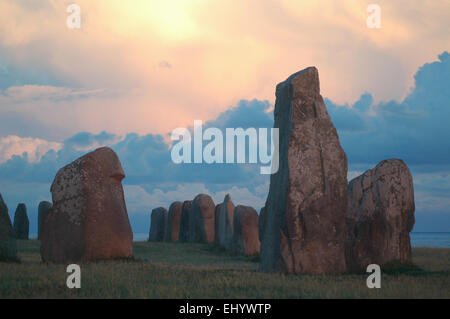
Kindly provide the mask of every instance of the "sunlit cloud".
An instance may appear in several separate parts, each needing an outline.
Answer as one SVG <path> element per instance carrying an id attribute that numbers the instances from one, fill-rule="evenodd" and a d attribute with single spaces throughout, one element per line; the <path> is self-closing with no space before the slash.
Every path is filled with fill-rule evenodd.
<path id="1" fill-rule="evenodd" d="M 120 134 L 129 132 L 148 133 L 164 133 L 175 127 L 192 125 L 194 119 L 210 120 L 240 100 L 256 98 L 274 103 L 275 85 L 296 71 L 310 65 L 319 67 L 323 95 L 338 103 L 353 103 L 363 93 L 369 91 L 379 100 L 400 99 L 405 96 L 412 85 L 412 77 L 417 67 L 447 49 L 450 42 L 449 1 L 376 1 L 382 7 L 382 28 L 374 31 L 366 27 L 367 5 L 372 1 L 344 0 L 293 1 L 287 0 L 212 1 L 200 0 L 145 0 L 122 1 L 116 0 L 38 1 L 0 1 L 0 65 L 11 65 L 22 74 L 33 72 L 34 76 L 23 79 L 24 89 L 62 86 L 69 91 L 57 93 L 69 95 L 78 92 L 118 92 L 115 96 L 92 94 L 87 98 L 36 103 L 32 106 L 15 107 L 15 111 L 42 118 L 49 125 L 58 125 L 66 129 L 65 138 L 81 130 L 96 132 L 106 130 Z M 66 27 L 67 5 L 74 2 L 81 7 L 81 29 L 72 30 Z M 1 100 L 0 113 L 10 106 L 7 100 Z M 18 77 L 10 75 L 12 86 L 17 87 Z M 39 77 L 46 80 L 44 84 L 37 81 Z"/>

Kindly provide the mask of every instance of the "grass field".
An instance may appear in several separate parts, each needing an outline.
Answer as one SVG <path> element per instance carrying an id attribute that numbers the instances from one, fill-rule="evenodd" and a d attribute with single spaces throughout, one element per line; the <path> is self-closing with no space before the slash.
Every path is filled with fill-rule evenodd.
<path id="1" fill-rule="evenodd" d="M 105 261 L 81 265 L 81 289 L 67 289 L 66 284 L 67 275 L 65 265 L 48 265 L 41 263 L 39 251 L 39 242 L 35 240 L 18 242 L 20 264 L 8 263 L 0 263 L 0 298 L 450 298 L 450 249 L 426 248 L 413 248 L 414 267 L 392 270 L 382 275 L 381 289 L 367 289 L 366 284 L 367 275 L 343 275 L 329 276 L 266 274 L 257 272 L 258 258 L 237 257 L 208 245 L 198 244 L 156 243 L 138 242 L 134 244 L 135 261 L 120 260 L 114 261 Z"/>

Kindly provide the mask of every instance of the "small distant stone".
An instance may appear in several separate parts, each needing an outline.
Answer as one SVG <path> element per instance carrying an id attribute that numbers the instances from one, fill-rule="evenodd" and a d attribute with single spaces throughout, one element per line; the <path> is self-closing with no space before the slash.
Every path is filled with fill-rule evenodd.
<path id="1" fill-rule="evenodd" d="M 235 206 L 233 203 L 229 194 L 227 194 L 224 199 L 221 209 L 220 215 L 219 228 L 221 234 L 220 241 L 220 245 L 227 250 L 231 250 L 232 240 L 233 236 L 234 220 L 234 216 Z"/>
<path id="2" fill-rule="evenodd" d="M 189 233 L 190 231 L 189 240 L 191 242 L 214 243 L 215 215 L 215 205 L 212 199 L 209 195 L 204 194 L 200 194 L 195 197 L 192 203 L 189 219 Z"/>
<path id="3" fill-rule="evenodd" d="M 182 206 L 182 210 L 180 222 L 179 241 L 180 242 L 187 242 L 189 241 L 189 237 L 190 231 L 189 232 L 190 222 L 190 210 L 192 203 L 192 201 L 188 200 L 189 201 L 184 201 Z"/>
<path id="4" fill-rule="evenodd" d="M 166 209 L 162 207 L 160 207 L 152 210 L 151 217 L 151 223 L 149 235 L 149 241 L 154 242 L 160 242 L 164 240 L 165 229 L 168 215 L 168 213 Z"/>
<path id="5" fill-rule="evenodd" d="M 16 236 L 17 239 L 24 240 L 28 240 L 29 238 L 29 221 L 27 213 L 27 209 L 25 204 L 21 203 L 22 204 L 19 204 L 16 210 L 14 218 L 14 229 Z"/>
<path id="6" fill-rule="evenodd" d="M 179 240 L 180 225 L 181 219 L 182 207 L 183 203 L 179 202 L 175 202 L 170 205 L 168 213 L 167 221 L 165 227 L 164 241 L 169 242 L 178 242 Z"/>
<path id="7" fill-rule="evenodd" d="M 235 208 L 234 217 L 234 228 L 232 244 L 232 252 L 235 254 L 242 254 L 248 256 L 257 255 L 260 251 L 260 242 L 258 232 L 258 214 L 254 208 L 247 206 L 239 205 Z"/>

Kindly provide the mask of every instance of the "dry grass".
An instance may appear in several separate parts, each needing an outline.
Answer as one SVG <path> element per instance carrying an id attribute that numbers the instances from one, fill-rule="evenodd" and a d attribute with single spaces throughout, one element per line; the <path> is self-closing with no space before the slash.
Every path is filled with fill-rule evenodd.
<path id="1" fill-rule="evenodd" d="M 18 264 L 10 263 L 0 263 L 0 298 L 450 298 L 450 249 L 419 248 L 413 249 L 415 267 L 393 270 L 382 275 L 382 289 L 367 289 L 366 284 L 366 275 L 315 276 L 303 275 L 264 274 L 257 272 L 257 258 L 237 257 L 207 245 L 197 244 L 148 243 L 140 242 L 134 244 L 135 261 L 105 261 L 81 265 L 82 273 L 82 289 L 69 290 L 65 285 L 67 274 L 63 265 L 43 265 L 40 260 L 38 241 L 19 241 L 18 246 L 22 262 Z"/>

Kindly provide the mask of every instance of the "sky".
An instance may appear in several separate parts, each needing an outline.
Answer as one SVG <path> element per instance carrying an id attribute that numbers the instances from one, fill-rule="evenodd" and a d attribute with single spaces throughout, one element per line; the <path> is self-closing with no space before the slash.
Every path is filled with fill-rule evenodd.
<path id="1" fill-rule="evenodd" d="M 269 183 L 268 177 L 259 174 L 259 165 L 176 165 L 171 162 L 169 133 L 175 128 L 192 126 L 194 120 L 203 120 L 210 127 L 272 127 L 275 85 L 295 72 L 312 65 L 319 69 L 322 94 L 349 159 L 349 178 L 355 177 L 384 159 L 397 157 L 404 159 L 413 173 L 416 201 L 416 231 L 450 231 L 450 77 L 450 0 L 400 0 L 376 1 L 381 9 L 381 29 L 367 28 L 367 6 L 375 1 L 347 0 L 290 1 L 286 0 L 211 1 L 195 0 L 150 1 L 86 0 L 65 1 L 61 0 L 0 0 L 0 191 L 12 215 L 19 201 L 27 203 L 33 233 L 38 202 L 52 198 L 49 189 L 57 170 L 88 151 L 104 145 L 111 146 L 119 155 L 127 175 L 124 185 L 128 211 L 135 232 L 147 232 L 151 208 L 168 205 L 175 200 L 191 199 L 198 193 L 210 193 L 218 204 L 229 191 L 236 204 L 251 205 L 258 210 L 264 205 Z M 67 28 L 67 6 L 73 3 L 80 5 L 81 29 Z"/>

